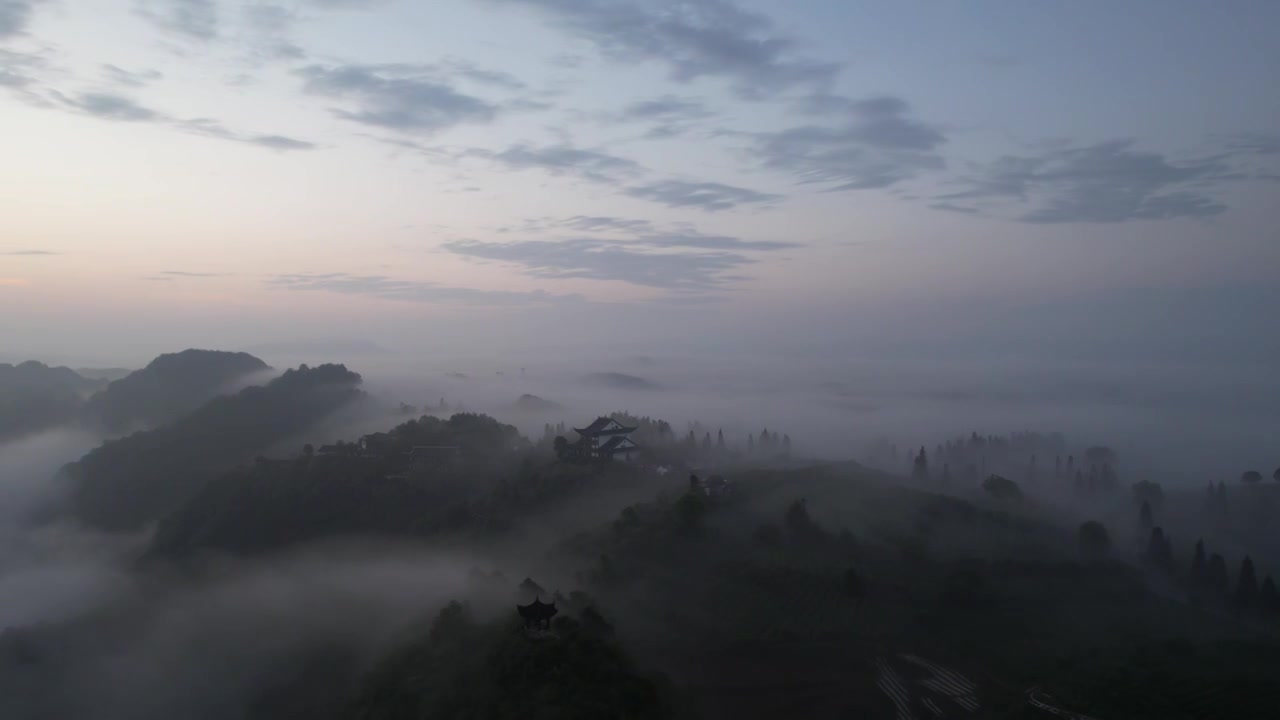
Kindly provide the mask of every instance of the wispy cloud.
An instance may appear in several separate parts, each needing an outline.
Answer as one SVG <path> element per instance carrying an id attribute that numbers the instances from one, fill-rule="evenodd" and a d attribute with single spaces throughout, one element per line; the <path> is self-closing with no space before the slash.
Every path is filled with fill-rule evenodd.
<path id="1" fill-rule="evenodd" d="M 205 118 L 180 119 L 146 106 L 127 96 L 112 93 L 92 92 L 66 96 L 51 90 L 50 95 L 58 100 L 57 107 L 100 119 L 112 121 L 157 124 L 191 134 L 258 146 L 275 150 L 311 150 L 317 147 L 313 143 L 281 135 L 250 133 L 228 129 L 216 121 Z"/>
<path id="2" fill-rule="evenodd" d="M 596 149 L 579 148 L 566 144 L 539 146 L 517 144 L 500 151 L 496 151 L 474 148 L 463 152 L 461 157 L 472 157 L 490 160 L 508 169 L 518 171 L 536 169 L 558 176 L 571 176 L 594 182 L 610 184 L 641 174 L 645 169 L 637 162 Z"/>
<path id="3" fill-rule="evenodd" d="M 499 105 L 458 89 L 454 82 L 460 77 L 484 84 L 502 83 L 502 74 L 486 74 L 470 65 L 464 68 L 427 65 L 312 65 L 298 70 L 297 74 L 305 81 L 304 88 L 307 92 L 351 101 L 351 107 L 332 110 L 337 117 L 354 122 L 407 133 L 432 133 L 461 124 L 489 122 L 500 113 Z"/>
<path id="4" fill-rule="evenodd" d="M 534 240 L 507 242 L 485 242 L 470 240 L 451 241 L 443 245 L 444 249 L 455 254 L 478 259 L 505 262 L 521 266 L 530 276 L 547 279 L 585 279 L 623 282 L 640 286 L 679 291 L 703 291 L 721 286 L 727 281 L 723 273 L 751 264 L 754 260 L 742 254 L 726 252 L 666 253 L 649 252 L 622 244 L 592 239 L 566 239 L 562 240 Z"/>
<path id="5" fill-rule="evenodd" d="M 758 99 L 802 86 L 823 86 L 835 76 L 839 65 L 811 60 L 798 51 L 798 43 L 779 32 L 772 21 L 763 15 L 745 10 L 729 0 L 488 0 L 492 3 L 528 7 L 544 13 L 563 29 L 592 43 L 602 55 L 623 62 L 647 61 L 666 65 L 672 80 L 683 83 L 710 76 L 726 79 L 739 96 Z"/>
<path id="6" fill-rule="evenodd" d="M 137 0 L 136 12 L 152 22 L 163 30 L 193 39 L 208 40 L 214 39 L 218 34 L 220 21 L 218 4 L 213 0 Z"/>
<path id="7" fill-rule="evenodd" d="M 529 221 L 513 231 L 549 235 L 567 232 L 576 233 L 571 237 L 556 237 L 508 242 L 452 241 L 442 246 L 449 252 L 477 259 L 515 264 L 534 277 L 558 279 L 571 278 L 621 282 L 685 294 L 717 292 L 743 277 L 733 271 L 758 262 L 753 254 L 774 252 L 799 247 L 796 243 L 772 240 L 747 240 L 730 236 L 704 234 L 684 223 L 661 228 L 650 221 L 606 216 L 574 216 L 565 218 L 541 218 Z"/>
<path id="8" fill-rule="evenodd" d="M 61 254 L 53 251 L 29 249 L 24 249 L 25 250 L 0 251 L 0 255 L 9 256 L 53 256 Z"/>
<path id="9" fill-rule="evenodd" d="M 910 117 L 908 103 L 898 98 L 886 96 L 858 99 L 817 92 L 807 97 L 800 107 L 807 113 L 831 120 L 830 124 L 800 126 L 755 135 L 751 152 L 766 168 L 792 173 L 804 184 L 821 184 L 834 191 L 885 188 L 926 171 L 943 169 L 945 163 L 937 151 L 947 138 L 937 129 Z"/>
<path id="10" fill-rule="evenodd" d="M 718 211 L 731 209 L 740 205 L 756 205 L 773 203 L 782 200 L 783 196 L 755 191 L 750 189 L 714 182 L 694 182 L 675 180 L 667 180 L 629 188 L 625 191 L 628 196 L 652 201 L 666 206 L 679 208 L 692 207 L 707 211 Z"/>
<path id="11" fill-rule="evenodd" d="M 0 40 L 24 34 L 33 14 L 34 8 L 45 0 L 0 0 Z"/>
<path id="12" fill-rule="evenodd" d="M 956 181 L 966 189 L 935 198 L 943 203 L 961 199 L 969 205 L 994 200 L 1016 201 L 1033 207 L 1017 216 L 1020 220 L 1033 223 L 1106 223 L 1210 216 L 1222 213 L 1227 207 L 1211 194 L 1215 183 L 1239 178 L 1225 155 L 1177 162 L 1160 153 L 1136 150 L 1132 140 L 1113 140 L 1092 145 L 1051 149 L 1038 155 L 1008 156 L 975 167 L 974 172 Z"/>
<path id="13" fill-rule="evenodd" d="M 516 291 L 487 290 L 450 286 L 432 282 L 401 280 L 379 275 L 355 275 L 344 273 L 298 273 L 278 275 L 267 281 L 269 286 L 292 291 L 318 291 L 399 301 L 430 304 L 484 306 L 513 306 L 582 301 L 580 296 L 549 293 L 541 290 L 524 292 Z"/>
<path id="14" fill-rule="evenodd" d="M 651 139 L 661 139 L 677 137 L 695 128 L 699 122 L 715 117 L 715 113 L 701 99 L 669 95 L 638 101 L 627 105 L 607 119 L 614 122 L 627 123 L 643 123 L 649 126 L 646 136 Z"/>
<path id="15" fill-rule="evenodd" d="M 163 74 L 159 71 L 152 69 L 147 69 L 136 71 L 129 71 L 112 64 L 103 64 L 101 68 L 103 76 L 109 81 L 118 85 L 137 88 L 142 87 L 163 78 Z"/>
<path id="16" fill-rule="evenodd" d="M 228 273 L 208 272 L 174 271 L 162 271 L 160 275 L 173 277 L 196 278 L 203 278 L 226 277 Z"/>

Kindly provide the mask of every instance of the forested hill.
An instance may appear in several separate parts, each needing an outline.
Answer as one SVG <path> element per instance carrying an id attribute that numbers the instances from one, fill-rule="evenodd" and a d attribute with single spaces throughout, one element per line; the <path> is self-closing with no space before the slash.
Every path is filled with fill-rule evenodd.
<path id="1" fill-rule="evenodd" d="M 252 374 L 271 369 L 264 361 L 245 353 L 190 349 L 181 352 L 160 355 L 145 367 L 109 384 L 106 389 L 91 398 L 84 409 L 84 418 L 89 425 L 111 433 L 117 433 L 160 426 L 190 412 L 227 389 L 229 385 Z"/>
<path id="2" fill-rule="evenodd" d="M 29 361 L 17 365 L 0 364 L 0 442 L 10 438 L 47 429 L 73 421 L 80 411 L 86 396 L 104 384 L 100 381 L 84 378 L 67 367 L 52 367 L 39 362 Z"/>
<path id="3" fill-rule="evenodd" d="M 341 365 L 324 365 L 313 368 L 299 367 L 263 386 L 249 387 L 233 395 L 217 397 L 169 425 L 108 442 L 63 469 L 72 486 L 70 511 L 88 524 L 110 530 L 133 530 L 177 508 L 199 490 L 210 477 L 251 459 L 275 443 L 301 432 L 334 412 L 364 397 L 360 376 Z"/>

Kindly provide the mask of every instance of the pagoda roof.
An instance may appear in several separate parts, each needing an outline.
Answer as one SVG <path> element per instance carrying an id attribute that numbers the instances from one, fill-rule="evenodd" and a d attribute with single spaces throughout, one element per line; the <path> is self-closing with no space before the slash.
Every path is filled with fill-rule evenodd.
<path id="1" fill-rule="evenodd" d="M 573 428 L 578 434 L 587 436 L 601 434 L 623 434 L 635 431 L 637 428 L 623 426 L 611 417 L 601 416 L 584 428 Z M 605 428 L 612 424 L 617 424 L 617 428 L 606 430 Z"/>
<path id="2" fill-rule="evenodd" d="M 611 452 L 623 449 L 632 450 L 640 448 L 635 442 L 624 436 L 618 435 L 611 438 L 598 448 L 600 452 Z M 623 445 L 627 445 L 624 449 Z"/>

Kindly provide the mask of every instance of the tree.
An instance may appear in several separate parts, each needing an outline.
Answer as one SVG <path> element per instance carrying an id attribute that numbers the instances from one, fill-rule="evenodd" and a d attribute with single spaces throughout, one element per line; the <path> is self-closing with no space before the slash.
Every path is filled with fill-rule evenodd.
<path id="1" fill-rule="evenodd" d="M 1020 489 L 1016 483 L 999 475 L 993 474 L 983 481 L 982 488 L 993 497 L 1000 500 L 1016 500 L 1021 498 L 1022 494 Z"/>
<path id="2" fill-rule="evenodd" d="M 775 524 L 770 523 L 759 525 L 753 534 L 754 539 L 758 542 L 768 547 L 776 548 L 781 546 L 782 542 L 782 536 L 781 529 Z"/>
<path id="3" fill-rule="evenodd" d="M 1079 546 L 1083 556 L 1091 562 L 1097 562 L 1103 559 L 1109 552 L 1111 545 L 1109 534 L 1104 526 L 1096 521 L 1088 521 L 1080 525 L 1077 535 Z"/>
<path id="4" fill-rule="evenodd" d="M 1214 553 L 1210 558 L 1206 575 L 1206 588 L 1213 595 L 1220 599 L 1228 597 L 1230 590 L 1230 579 L 1224 558 L 1220 554 Z"/>
<path id="5" fill-rule="evenodd" d="M 790 456 L 791 450 L 791 440 L 788 434 L 784 434 L 782 440 L 782 448 L 785 455 Z"/>
<path id="6" fill-rule="evenodd" d="M 945 486 L 950 484 L 950 477 L 949 464 L 944 463 L 940 479 L 940 483 Z"/>
<path id="7" fill-rule="evenodd" d="M 1262 478 L 1261 473 L 1255 470 L 1250 470 L 1243 473 L 1240 478 L 1241 482 L 1249 484 L 1255 484 L 1261 482 Z"/>
<path id="8" fill-rule="evenodd" d="M 712 442 L 710 434 L 708 430 L 704 435 L 702 443 L 702 450 L 709 453 L 712 448 Z"/>
<path id="9" fill-rule="evenodd" d="M 568 459 L 569 449 L 569 444 L 565 437 L 561 436 L 557 436 L 553 441 L 553 449 L 557 459 L 563 461 Z"/>
<path id="10" fill-rule="evenodd" d="M 815 540 L 825 538 L 825 533 L 809 516 L 805 499 L 796 499 L 788 508 L 784 517 L 785 527 L 792 536 L 800 540 Z"/>
<path id="11" fill-rule="evenodd" d="M 1280 483 L 1280 467 L 1276 467 L 1278 468 L 1272 473 L 1272 479 Z"/>
<path id="12" fill-rule="evenodd" d="M 924 446 L 921 446 L 918 453 L 913 460 L 912 475 L 913 479 L 919 481 L 927 481 L 929 477 L 928 460 L 926 451 Z"/>
<path id="13" fill-rule="evenodd" d="M 1242 562 L 1234 598 L 1234 603 L 1237 609 L 1244 610 L 1253 610 L 1258 605 L 1259 588 L 1253 563 L 1250 557 L 1246 556 Z"/>
<path id="14" fill-rule="evenodd" d="M 1139 516 L 1139 524 L 1141 529 L 1145 532 L 1150 532 L 1154 525 L 1152 510 L 1149 502 L 1144 500 L 1141 505 Z"/>
<path id="15" fill-rule="evenodd" d="M 1197 541 L 1196 545 L 1189 578 L 1192 588 L 1203 588 L 1207 583 L 1207 571 L 1203 539 Z"/>
<path id="16" fill-rule="evenodd" d="M 842 580 L 843 590 L 850 598 L 854 600 L 856 606 L 860 608 L 865 596 L 864 582 L 854 569 L 850 568 L 844 572 Z"/>
<path id="17" fill-rule="evenodd" d="M 676 513 L 680 529 L 687 534 L 695 534 L 701 531 L 704 519 L 707 512 L 707 507 L 704 495 L 700 492 L 691 491 L 682 496 L 676 504 Z"/>
<path id="18" fill-rule="evenodd" d="M 752 435 L 748 432 L 747 441 L 747 451 L 749 455 L 754 451 L 754 440 Z"/>
<path id="19" fill-rule="evenodd" d="M 718 431 L 717 436 L 716 447 L 718 451 L 723 452 L 725 449 L 725 444 L 724 437 L 722 429 Z"/>
<path id="20" fill-rule="evenodd" d="M 1260 610 L 1265 614 L 1271 616 L 1280 615 L 1280 595 L 1277 591 L 1276 585 L 1269 575 L 1264 580 L 1259 591 L 1258 604 Z"/>
<path id="21" fill-rule="evenodd" d="M 1149 503 L 1153 508 L 1157 508 L 1161 506 L 1164 500 L 1164 495 L 1162 487 L 1159 483 L 1148 481 L 1142 481 L 1132 485 L 1132 488 L 1135 500 L 1140 503 Z"/>
<path id="22" fill-rule="evenodd" d="M 309 458 L 313 456 L 314 452 L 314 448 L 311 443 L 307 443 L 303 445 L 302 451 L 304 456 Z"/>
<path id="23" fill-rule="evenodd" d="M 1160 527 L 1154 527 L 1151 531 L 1145 557 L 1146 562 L 1160 569 L 1167 571 L 1172 570 L 1172 555 L 1170 542 Z"/>

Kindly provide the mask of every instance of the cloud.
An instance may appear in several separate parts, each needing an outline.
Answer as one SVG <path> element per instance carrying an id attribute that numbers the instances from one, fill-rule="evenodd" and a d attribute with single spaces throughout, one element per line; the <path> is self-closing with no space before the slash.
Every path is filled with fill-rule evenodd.
<path id="1" fill-rule="evenodd" d="M 1229 151 L 1241 153 L 1264 156 L 1280 154 L 1280 135 L 1260 134 L 1238 134 L 1229 137 L 1226 146 Z"/>
<path id="2" fill-rule="evenodd" d="M 153 69 L 149 69 L 137 71 L 128 71 L 112 64 L 103 64 L 101 68 L 103 75 L 110 81 L 119 85 L 131 87 L 142 87 L 152 82 L 158 81 L 164 77 L 162 73 Z"/>
<path id="3" fill-rule="evenodd" d="M 521 266 L 526 273 L 535 277 L 554 279 L 584 279 L 624 282 L 635 285 L 672 291 L 685 295 L 723 289 L 731 282 L 744 279 L 731 271 L 758 262 L 746 253 L 770 252 L 799 247 L 796 243 L 769 240 L 755 241 L 720 235 L 707 235 L 684 223 L 661 228 L 648 221 L 605 216 L 574 216 L 566 218 L 541 218 L 527 222 L 516 231 L 554 234 L 563 230 L 597 235 L 502 242 L 461 240 L 444 243 L 446 251 L 476 259 L 505 262 Z"/>
<path id="4" fill-rule="evenodd" d="M 1014 200 L 1035 206 L 1018 218 L 1030 223 L 1102 223 L 1212 216 L 1223 212 L 1227 207 L 1213 198 L 1209 190 L 1217 182 L 1238 178 L 1225 155 L 1174 163 L 1161 153 L 1134 150 L 1132 140 L 1113 140 L 1087 146 L 1055 148 L 1036 156 L 1007 156 L 977 167 L 975 173 L 957 180 L 968 189 L 935 198 L 944 202 L 960 199 L 969 201 Z"/>
<path id="5" fill-rule="evenodd" d="M 51 90 L 52 95 L 59 101 L 59 107 L 103 120 L 163 125 L 186 133 L 258 146 L 275 150 L 307 150 L 316 149 L 316 145 L 306 141 L 279 135 L 247 133 L 230 130 L 217 122 L 206 118 L 180 119 L 141 104 L 126 96 L 110 93 L 97 92 L 83 93 L 69 97 Z"/>
<path id="6" fill-rule="evenodd" d="M 802 184 L 823 184 L 833 191 L 885 188 L 924 172 L 943 168 L 945 164 L 937 150 L 947 139 L 938 129 L 910 118 L 908 104 L 899 98 L 888 96 L 855 99 L 824 93 L 815 93 L 805 98 L 799 108 L 808 114 L 831 118 L 835 123 L 828 125 L 806 125 L 755 135 L 750 153 L 768 168 L 794 174 Z"/>
<path id="7" fill-rule="evenodd" d="M 0 277 L 0 287 L 23 287 L 30 284 L 28 280 L 24 278 L 10 277 Z"/>
<path id="8" fill-rule="evenodd" d="M 0 0 L 0 40 L 25 34 L 25 30 L 30 21 L 35 6 L 44 0 Z"/>
<path id="9" fill-rule="evenodd" d="M 311 65 L 295 72 L 305 80 L 305 92 L 352 100 L 355 104 L 355 109 L 337 109 L 333 111 L 336 116 L 353 122 L 410 133 L 433 133 L 459 124 L 488 122 L 498 114 L 500 107 L 478 97 L 461 92 L 453 86 L 447 70 L 425 65 Z M 476 70 L 450 73 L 476 79 Z"/>
<path id="10" fill-rule="evenodd" d="M 196 272 L 182 271 L 162 271 L 159 275 L 175 277 L 198 278 L 227 277 L 227 273 Z"/>
<path id="11" fill-rule="evenodd" d="M 699 99 L 667 95 L 657 98 L 635 102 L 626 106 L 611 119 L 617 122 L 638 122 L 649 123 L 650 127 L 646 136 L 652 139 L 660 139 L 678 136 L 691 129 L 696 122 L 716 115 Z"/>
<path id="12" fill-rule="evenodd" d="M 115 94 L 91 92 L 82 94 L 66 100 L 69 106 L 86 114 L 103 119 L 130 122 L 147 122 L 163 120 L 163 116 L 156 111 L 141 105 L 129 98 Z"/>
<path id="13" fill-rule="evenodd" d="M 534 240 L 507 242 L 485 242 L 470 240 L 449 241 L 442 246 L 446 251 L 472 258 L 505 262 L 522 266 L 528 275 L 546 279 L 583 279 L 624 282 L 641 286 L 679 291 L 703 291 L 721 286 L 727 281 L 721 274 L 755 262 L 747 256 L 730 252 L 658 253 L 638 250 L 623 244 L 600 240 L 599 239 Z"/>
<path id="14" fill-rule="evenodd" d="M 290 40 L 289 36 L 298 19 L 296 12 L 282 6 L 265 3 L 256 3 L 243 6 L 241 11 L 245 32 L 243 33 L 251 57 L 259 63 L 286 60 L 299 60 L 306 57 L 306 52 Z"/>
<path id="15" fill-rule="evenodd" d="M 943 202 L 929 204 L 930 209 L 965 214 L 976 214 L 980 212 L 977 208 L 973 207 L 963 206 L 951 203 Z"/>
<path id="16" fill-rule="evenodd" d="M 297 273 L 278 275 L 268 281 L 269 286 L 295 291 L 321 291 L 349 295 L 358 295 L 397 301 L 433 304 L 451 304 L 475 306 L 510 306 L 559 302 L 574 302 L 582 300 L 580 296 L 552 294 L 544 291 L 498 291 L 446 286 L 433 282 L 396 280 L 385 276 L 369 275 Z"/>
<path id="17" fill-rule="evenodd" d="M 577 148 L 567 144 L 560 144 L 537 147 L 525 144 L 517 144 L 497 152 L 475 148 L 464 151 L 461 156 L 488 159 L 514 171 L 538 169 L 556 176 L 571 176 L 594 182 L 610 184 L 644 173 L 644 168 L 634 161 L 599 150 Z"/>
<path id="18" fill-rule="evenodd" d="M 707 211 L 717 211 L 731 209 L 739 205 L 750 204 L 765 204 L 782 200 L 783 196 L 758 192 L 753 190 L 714 182 L 693 182 L 674 180 L 667 180 L 629 188 L 624 192 L 632 197 L 653 201 L 669 207 L 694 207 Z"/>
<path id="19" fill-rule="evenodd" d="M 219 28 L 219 15 L 216 0 L 140 0 L 136 5 L 138 14 L 146 18 L 164 30 L 190 38 L 201 40 L 211 40 L 217 37 Z"/>
<path id="20" fill-rule="evenodd" d="M 839 65 L 813 61 L 797 54 L 795 41 L 779 33 L 769 17 L 741 9 L 729 0 L 488 0 L 496 4 L 527 6 L 546 14 L 562 28 L 592 43 L 602 55 L 621 62 L 651 61 L 667 66 L 671 79 L 683 83 L 706 77 L 725 78 L 740 97 L 758 99 L 801 86 L 823 86 L 834 78 Z"/>
<path id="21" fill-rule="evenodd" d="M 0 255 L 9 256 L 52 256 L 59 255 L 60 253 L 42 250 L 16 250 L 14 251 L 6 251 L 0 252 Z"/>

